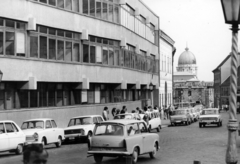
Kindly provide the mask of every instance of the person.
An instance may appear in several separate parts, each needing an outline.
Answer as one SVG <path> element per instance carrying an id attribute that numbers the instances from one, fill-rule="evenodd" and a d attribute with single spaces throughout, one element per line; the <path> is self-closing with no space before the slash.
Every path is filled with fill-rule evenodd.
<path id="1" fill-rule="evenodd" d="M 136 113 L 136 111 L 134 110 L 132 110 L 132 113 Z"/>
<path id="2" fill-rule="evenodd" d="M 124 105 L 121 111 L 121 114 L 125 114 L 127 111 L 126 105 L 125 107 Z"/>
<path id="3" fill-rule="evenodd" d="M 159 112 L 159 110 L 156 104 L 154 107 L 154 111 L 153 109 L 154 112 Z"/>
<path id="4" fill-rule="evenodd" d="M 47 161 L 49 156 L 48 152 L 44 149 L 42 144 L 32 144 L 24 146 L 23 157 L 23 163 L 26 164 L 47 164 Z"/>
<path id="5" fill-rule="evenodd" d="M 112 116 L 114 117 L 116 114 L 116 108 L 113 108 L 112 111 Z"/>
<path id="6" fill-rule="evenodd" d="M 140 108 L 138 106 L 136 109 L 136 113 L 140 114 Z"/>
<path id="7" fill-rule="evenodd" d="M 104 107 L 104 109 L 102 113 L 103 118 L 106 122 L 109 118 L 108 117 L 108 107 Z"/>

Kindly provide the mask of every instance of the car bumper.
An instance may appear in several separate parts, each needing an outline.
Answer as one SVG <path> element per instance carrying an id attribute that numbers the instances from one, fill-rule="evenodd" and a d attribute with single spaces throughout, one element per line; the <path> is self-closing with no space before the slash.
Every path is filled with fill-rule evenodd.
<path id="1" fill-rule="evenodd" d="M 109 155 L 131 155 L 131 153 L 130 152 L 126 152 L 112 151 L 102 151 L 98 150 L 100 151 L 88 151 L 88 154 L 94 154 Z"/>
<path id="2" fill-rule="evenodd" d="M 187 121 L 188 120 L 171 120 L 171 123 L 183 123 Z"/>
<path id="3" fill-rule="evenodd" d="M 67 139 L 72 140 L 78 138 L 86 138 L 87 136 L 86 135 L 78 134 L 69 134 L 71 135 L 66 135 L 64 136 L 66 141 L 66 139 L 69 140 Z"/>
<path id="4" fill-rule="evenodd" d="M 214 121 L 202 121 L 200 122 L 199 123 L 199 124 L 203 124 L 207 125 L 214 124 L 218 124 L 220 122 L 216 121 L 218 122 Z"/>

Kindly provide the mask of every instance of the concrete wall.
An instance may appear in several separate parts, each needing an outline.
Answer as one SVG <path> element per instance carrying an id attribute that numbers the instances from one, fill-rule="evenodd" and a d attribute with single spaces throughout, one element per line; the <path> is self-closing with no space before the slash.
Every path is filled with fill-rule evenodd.
<path id="1" fill-rule="evenodd" d="M 70 118 L 77 116 L 96 114 L 100 114 L 101 116 L 104 107 L 107 106 L 109 110 L 109 115 L 112 120 L 112 116 L 111 111 L 113 107 L 115 107 L 122 110 L 122 106 L 126 106 L 129 112 L 136 109 L 136 107 L 140 107 L 141 109 L 141 101 L 135 101 L 133 102 L 116 103 L 106 104 L 102 104 L 71 106 L 60 107 L 42 108 L 23 109 L 19 110 L 10 110 L 0 111 L 0 120 L 12 120 L 16 122 L 20 127 L 22 123 L 25 120 L 36 118 L 53 118 L 56 122 L 58 126 L 62 128 L 67 127 Z"/>

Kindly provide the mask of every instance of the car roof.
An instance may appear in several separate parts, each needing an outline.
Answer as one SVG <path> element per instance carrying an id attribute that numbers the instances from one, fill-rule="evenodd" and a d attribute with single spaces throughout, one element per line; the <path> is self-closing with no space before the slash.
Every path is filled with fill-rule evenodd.
<path id="1" fill-rule="evenodd" d="M 116 123 L 125 125 L 133 123 L 144 122 L 142 121 L 137 120 L 125 119 L 119 119 L 115 120 L 109 120 L 101 123 Z"/>
<path id="2" fill-rule="evenodd" d="M 26 120 L 23 122 L 34 121 L 40 121 L 53 120 L 52 118 L 37 118 L 33 119 Z"/>
<path id="3" fill-rule="evenodd" d="M 84 115 L 80 116 L 77 116 L 70 119 L 72 119 L 76 118 L 89 117 L 103 117 L 100 115 Z"/>
<path id="4" fill-rule="evenodd" d="M 14 121 L 10 120 L 0 120 L 0 123 L 7 122 L 13 122 L 16 123 Z"/>

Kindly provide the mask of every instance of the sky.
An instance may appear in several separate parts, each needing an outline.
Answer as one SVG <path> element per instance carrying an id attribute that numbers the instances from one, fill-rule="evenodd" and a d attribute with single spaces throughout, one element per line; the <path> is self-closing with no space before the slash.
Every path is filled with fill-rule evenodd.
<path id="1" fill-rule="evenodd" d="M 231 51 L 232 37 L 232 33 L 230 29 L 231 26 L 226 24 L 224 19 L 223 12 L 220 0 L 143 0 L 144 3 L 156 14 L 160 17 L 160 29 L 162 30 L 175 41 L 174 45 L 177 50 L 174 57 L 174 71 L 176 71 L 176 68 L 180 54 L 185 51 L 186 46 L 188 46 L 189 50 L 195 55 L 198 68 L 198 79 L 202 81 L 213 81 L 213 75 L 212 71 L 222 62 Z"/>

